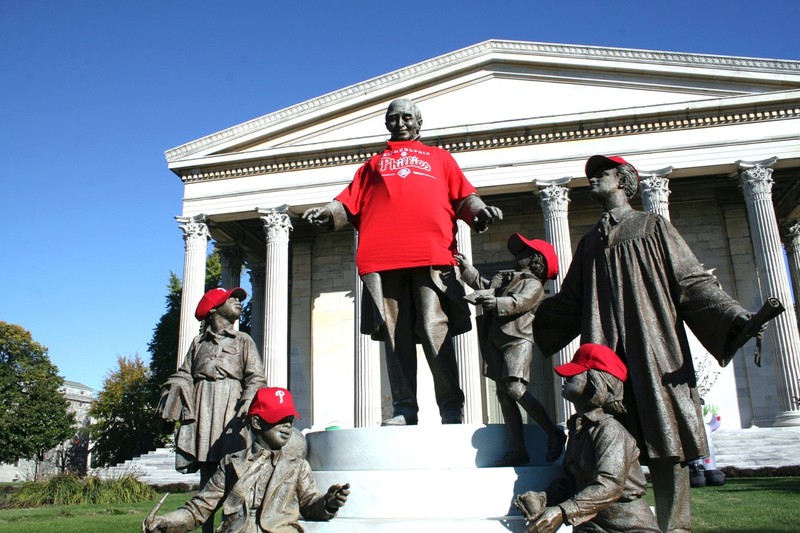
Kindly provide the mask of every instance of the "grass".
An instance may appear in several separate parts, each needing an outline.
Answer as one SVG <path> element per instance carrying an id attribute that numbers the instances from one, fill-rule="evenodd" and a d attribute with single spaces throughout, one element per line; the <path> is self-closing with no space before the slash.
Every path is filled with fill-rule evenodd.
<path id="1" fill-rule="evenodd" d="M 696 488 L 692 489 L 692 524 L 694 533 L 716 532 L 735 533 L 762 533 L 797 532 L 800 524 L 800 477 L 767 477 L 729 478 L 724 486 Z M 653 505 L 652 487 L 649 487 L 646 499 Z"/>
<path id="2" fill-rule="evenodd" d="M 140 531 L 141 523 L 160 498 L 160 495 L 151 501 L 129 504 L 116 504 L 112 505 L 96 504 L 57 505 L 20 509 L 0 509 L 0 532 L 29 533 L 107 533 L 112 531 L 125 532 Z M 171 494 L 163 504 L 160 513 L 175 509 L 184 503 L 192 494 Z"/>
<path id="3" fill-rule="evenodd" d="M 800 477 L 765 477 L 761 478 L 729 478 L 724 486 L 692 489 L 693 529 L 695 533 L 715 532 L 738 533 L 777 533 L 798 531 L 800 522 Z M 102 505 L 62 505 L 25 509 L 0 509 L 0 532 L 29 533 L 106 533 L 110 531 L 139 531 L 141 523 L 161 496 L 150 501 L 132 504 Z M 163 505 L 160 513 L 176 509 L 190 497 L 192 493 L 176 493 L 169 496 Z M 652 490 L 647 494 L 652 505 Z"/>

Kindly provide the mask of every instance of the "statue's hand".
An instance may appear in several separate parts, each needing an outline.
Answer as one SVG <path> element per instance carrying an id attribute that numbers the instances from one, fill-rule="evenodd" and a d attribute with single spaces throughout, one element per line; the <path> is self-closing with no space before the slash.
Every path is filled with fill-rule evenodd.
<path id="1" fill-rule="evenodd" d="M 517 496 L 514 501 L 515 506 L 527 520 L 532 521 L 536 520 L 542 513 L 546 506 L 546 496 L 544 492 L 529 491 Z"/>
<path id="2" fill-rule="evenodd" d="M 163 516 L 149 517 L 143 521 L 142 528 L 142 533 L 171 533 L 180 531 L 179 525 L 174 523 L 165 515 Z"/>
<path id="3" fill-rule="evenodd" d="M 348 482 L 344 484 L 333 484 L 328 490 L 325 496 L 325 507 L 328 512 L 335 513 L 346 503 L 348 495 L 350 494 L 350 486 Z"/>
<path id="4" fill-rule="evenodd" d="M 477 212 L 473 220 L 473 226 L 478 233 L 485 231 L 488 227 L 495 219 L 499 220 L 503 219 L 502 211 L 498 208 L 494 206 L 486 206 Z"/>
<path id="5" fill-rule="evenodd" d="M 454 253 L 454 257 L 462 273 L 463 272 L 472 266 L 468 259 L 463 254 L 459 253 Z"/>
<path id="6" fill-rule="evenodd" d="M 497 308 L 497 299 L 494 295 L 487 294 L 483 295 L 476 296 L 476 303 L 480 304 L 485 310 L 493 310 Z"/>
<path id="7" fill-rule="evenodd" d="M 528 528 L 528 533 L 554 533 L 563 523 L 563 517 L 561 509 L 558 507 L 546 507 L 542 515 Z"/>
<path id="8" fill-rule="evenodd" d="M 317 207 L 306 210 L 302 216 L 303 219 L 314 225 L 319 226 L 327 225 L 332 221 L 333 213 L 329 208 L 322 206 L 324 207 Z"/>

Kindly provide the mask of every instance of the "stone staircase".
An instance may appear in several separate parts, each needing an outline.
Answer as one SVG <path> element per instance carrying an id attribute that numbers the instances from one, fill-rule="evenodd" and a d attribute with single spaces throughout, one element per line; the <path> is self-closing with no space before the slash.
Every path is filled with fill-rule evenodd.
<path id="1" fill-rule="evenodd" d="M 745 429 L 722 429 L 715 431 L 712 435 L 712 440 L 716 453 L 716 460 L 717 468 L 732 467 L 745 470 L 752 470 L 792 466 L 796 467 L 800 466 L 800 427 L 772 427 L 768 428 L 752 427 Z"/>
<path id="2" fill-rule="evenodd" d="M 508 444 L 504 426 L 497 424 L 484 425 L 445 425 L 361 428 L 307 433 L 308 459 L 321 492 L 334 483 L 350 482 L 351 496 L 336 518 L 328 523 L 301 522 L 308 533 L 411 532 L 419 533 L 453 531 L 472 533 L 505 533 L 526 531 L 525 521 L 513 505 L 514 496 L 528 490 L 543 490 L 560 469 L 559 465 L 545 462 L 546 436 L 537 425 L 526 425 L 526 443 L 532 464 L 522 467 L 496 468 L 493 463 L 502 457 Z M 570 526 L 558 531 L 571 531 Z"/>
<path id="3" fill-rule="evenodd" d="M 123 463 L 107 468 L 95 469 L 92 473 L 104 479 L 117 478 L 129 474 L 136 476 L 141 481 L 149 485 L 157 487 L 166 487 L 178 484 L 187 484 L 186 490 L 196 489 L 199 485 L 200 477 L 199 473 L 189 474 L 182 474 L 175 470 L 175 454 L 171 448 L 159 448 L 144 455 L 136 457 Z"/>

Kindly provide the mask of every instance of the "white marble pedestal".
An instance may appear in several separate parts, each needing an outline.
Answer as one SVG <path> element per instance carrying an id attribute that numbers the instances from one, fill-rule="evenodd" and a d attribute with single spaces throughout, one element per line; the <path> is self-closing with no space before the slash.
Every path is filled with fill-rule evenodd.
<path id="1" fill-rule="evenodd" d="M 351 483 L 351 496 L 337 518 L 327 523 L 302 522 L 307 532 L 352 533 L 363 532 L 419 533 L 456 531 L 461 533 L 506 532 L 525 532 L 525 523 L 512 504 L 515 495 L 528 490 L 543 490 L 558 470 L 560 462 L 548 463 L 544 460 L 546 441 L 544 433 L 537 425 L 526 425 L 526 442 L 532 463 L 524 467 L 494 467 L 494 462 L 502 457 L 508 447 L 505 426 L 494 424 L 357 428 L 353 429 L 313 432 L 306 435 L 309 448 L 308 458 L 320 489 L 324 491 L 333 483 Z"/>

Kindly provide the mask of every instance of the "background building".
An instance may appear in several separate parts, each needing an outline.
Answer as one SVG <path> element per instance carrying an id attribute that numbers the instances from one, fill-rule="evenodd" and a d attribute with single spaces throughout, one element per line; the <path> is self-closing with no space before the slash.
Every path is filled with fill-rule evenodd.
<path id="1" fill-rule="evenodd" d="M 177 219 L 186 243 L 179 360 L 199 328 L 192 313 L 203 292 L 205 258 L 211 242 L 225 257 L 223 285 L 252 284 L 253 336 L 263 353 L 269 385 L 290 387 L 304 416 L 300 425 L 377 425 L 389 391 L 381 377 L 379 345 L 356 332 L 361 287 L 354 269 L 354 233 L 319 231 L 299 218 L 306 208 L 330 201 L 350 180 L 360 164 L 383 149 L 387 135 L 382 121 L 388 103 L 399 96 L 414 99 L 424 115 L 422 141 L 450 150 L 486 202 L 503 208 L 505 219 L 480 236 L 459 230 L 459 247 L 484 272 L 509 264 L 504 242 L 512 231 L 548 239 L 558 248 L 563 276 L 579 237 L 599 219 L 599 208 L 589 197 L 583 165 L 592 154 L 621 154 L 642 173 L 642 191 L 633 204 L 669 216 L 703 263 L 715 273 L 725 290 L 753 311 L 769 296 L 779 296 L 788 310 L 769 325 L 761 369 L 753 364 L 751 340 L 729 366 L 721 370 L 695 342 L 694 350 L 703 383 L 713 385 L 705 400 L 718 406 L 727 427 L 800 424 L 800 341 L 794 303 L 800 275 L 800 62 L 493 40 L 447 54 L 251 120 L 167 151 L 168 166 L 185 184 L 183 212 Z M 467 395 L 466 422 L 496 421 L 490 385 L 480 377 L 476 339 L 471 332 L 457 338 L 463 386 Z M 536 357 L 532 390 L 561 421 L 567 416 L 567 406 L 559 397 L 551 366 L 571 356 L 574 346 L 550 360 Z M 431 391 L 421 393 L 420 424 L 439 422 Z M 422 371 L 420 388 L 430 387 L 428 372 Z M 548 287 L 557 291 L 561 277 Z"/>

